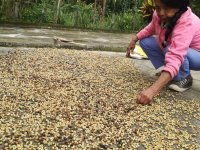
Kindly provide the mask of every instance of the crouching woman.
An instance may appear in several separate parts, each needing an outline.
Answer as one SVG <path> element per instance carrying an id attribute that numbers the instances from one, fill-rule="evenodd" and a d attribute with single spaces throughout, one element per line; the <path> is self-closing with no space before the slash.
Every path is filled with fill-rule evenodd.
<path id="1" fill-rule="evenodd" d="M 179 92 L 182 92 L 190 88 L 192 85 L 193 80 L 191 75 L 190 70 L 200 70 L 200 19 L 194 14 L 189 6 L 189 0 L 154 0 L 155 6 L 155 10 L 152 19 L 152 21 L 133 38 L 128 46 L 126 56 L 129 57 L 131 52 L 134 48 L 137 41 L 140 40 L 140 46 L 141 46 L 155 68 L 161 70 L 161 73 L 158 79 L 148 88 L 138 94 L 137 98 L 137 102 L 143 104 L 148 104 L 152 101 L 154 96 L 158 94 L 163 87 L 169 84 L 169 88 Z"/>

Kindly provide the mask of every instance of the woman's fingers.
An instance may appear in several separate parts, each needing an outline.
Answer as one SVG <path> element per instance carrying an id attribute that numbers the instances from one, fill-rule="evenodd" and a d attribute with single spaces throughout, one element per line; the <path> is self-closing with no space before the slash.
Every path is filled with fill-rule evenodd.
<path id="1" fill-rule="evenodd" d="M 131 51 L 129 47 L 127 48 L 126 57 L 130 57 L 130 55 Z"/>
<path id="2" fill-rule="evenodd" d="M 136 103 L 137 102 L 139 104 L 145 105 L 149 104 L 152 100 L 148 97 L 149 96 L 144 93 L 142 91 L 137 97 Z"/>

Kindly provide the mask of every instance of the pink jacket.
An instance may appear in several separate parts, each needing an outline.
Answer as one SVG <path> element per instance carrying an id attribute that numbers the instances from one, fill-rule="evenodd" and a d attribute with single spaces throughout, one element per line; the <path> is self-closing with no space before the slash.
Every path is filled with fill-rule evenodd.
<path id="1" fill-rule="evenodd" d="M 188 8 L 188 9 L 180 18 L 177 22 L 172 32 L 171 36 L 169 36 L 167 43 L 168 47 L 168 51 L 165 56 L 165 66 L 163 70 L 169 72 L 172 78 L 178 74 L 179 70 L 180 67 L 184 60 L 184 57 L 187 53 L 187 51 L 189 47 L 198 51 L 200 51 L 200 19 L 193 13 L 189 7 Z M 165 33 L 166 29 L 162 29 L 160 25 L 160 20 L 156 12 L 156 10 L 153 15 L 152 20 L 147 26 L 136 35 L 137 36 L 139 40 L 149 36 L 156 35 L 156 37 L 161 48 L 162 48 L 161 44 L 165 37 Z"/>

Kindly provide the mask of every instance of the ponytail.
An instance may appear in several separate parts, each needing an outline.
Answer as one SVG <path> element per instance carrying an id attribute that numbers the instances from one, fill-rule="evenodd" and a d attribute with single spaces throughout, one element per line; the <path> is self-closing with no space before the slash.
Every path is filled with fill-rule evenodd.
<path id="1" fill-rule="evenodd" d="M 179 9 L 179 11 L 175 13 L 176 14 L 172 17 L 167 25 L 167 29 L 165 35 L 165 39 L 162 43 L 163 48 L 165 48 L 167 45 L 166 46 L 167 42 L 167 41 L 169 37 L 173 30 L 174 26 L 175 26 L 177 21 L 181 16 L 182 14 L 188 10 L 188 8 L 186 7 L 182 7 L 184 8 Z"/>

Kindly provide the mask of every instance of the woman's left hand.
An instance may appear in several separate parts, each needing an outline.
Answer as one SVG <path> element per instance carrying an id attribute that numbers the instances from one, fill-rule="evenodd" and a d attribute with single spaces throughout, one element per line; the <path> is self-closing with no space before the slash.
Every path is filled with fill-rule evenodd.
<path id="1" fill-rule="evenodd" d="M 156 93 L 151 87 L 141 92 L 137 97 L 137 98 L 136 102 L 140 104 L 147 105 L 145 104 L 150 104 L 152 102 L 153 98 L 157 93 Z"/>

